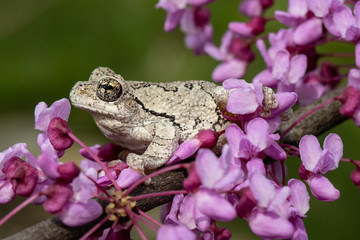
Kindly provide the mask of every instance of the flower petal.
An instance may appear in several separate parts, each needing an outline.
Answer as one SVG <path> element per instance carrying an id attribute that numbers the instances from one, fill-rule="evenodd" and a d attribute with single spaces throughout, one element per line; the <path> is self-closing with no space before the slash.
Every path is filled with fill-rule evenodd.
<path id="1" fill-rule="evenodd" d="M 301 46 L 306 45 L 319 39 L 322 35 L 322 20 L 316 18 L 312 18 L 308 20 L 299 25 L 296 29 L 294 33 L 294 41 L 296 44 Z"/>
<path id="2" fill-rule="evenodd" d="M 236 114 L 245 114 L 254 113 L 257 109 L 259 106 L 259 102 L 258 104 L 257 99 L 254 91 L 247 88 L 246 89 L 242 88 L 238 88 L 230 92 L 229 98 L 227 103 L 227 107 L 226 107 L 229 112 Z"/>
<path id="3" fill-rule="evenodd" d="M 325 138 L 324 143 L 324 149 L 326 149 L 330 151 L 332 153 L 334 162 L 335 164 L 334 168 L 328 170 L 332 170 L 338 167 L 338 164 L 342 157 L 343 153 L 343 144 L 341 139 L 340 136 L 334 133 L 331 133 Z"/>
<path id="4" fill-rule="evenodd" d="M 230 221 L 236 218 L 236 211 L 233 205 L 231 205 L 229 201 L 228 201 L 222 197 L 217 193 L 213 191 L 202 189 L 195 194 L 196 205 L 200 211 L 211 218 L 222 221 Z"/>
<path id="5" fill-rule="evenodd" d="M 302 162 L 302 163 L 307 170 L 312 171 L 313 171 L 319 160 L 322 154 L 322 150 L 318 141 L 316 137 L 312 135 L 306 135 L 301 138 L 299 145 L 300 155 Z"/>
<path id="6" fill-rule="evenodd" d="M 293 206 L 298 210 L 298 212 L 304 216 L 309 209 L 310 208 L 309 203 L 310 197 L 306 187 L 304 183 L 301 181 L 297 179 L 290 179 L 288 183 L 289 188 L 290 186 L 291 192 L 290 201 Z"/>
<path id="7" fill-rule="evenodd" d="M 127 188 L 133 184 L 143 176 L 139 173 L 140 172 L 135 171 L 130 168 L 125 168 L 127 169 L 122 170 L 117 180 L 115 181 L 118 183 L 119 187 L 123 189 Z"/>
<path id="8" fill-rule="evenodd" d="M 234 124 L 231 124 L 226 128 L 225 133 L 226 138 L 234 156 L 239 158 L 240 141 L 243 136 L 245 136 L 245 135 L 238 125 Z"/>
<path id="9" fill-rule="evenodd" d="M 214 81 L 218 82 L 222 82 L 227 79 L 232 78 L 239 78 L 243 77 L 246 71 L 247 63 L 244 61 L 235 59 L 231 59 L 233 60 L 226 61 L 217 66 L 214 70 L 212 74 L 212 77 Z"/>
<path id="10" fill-rule="evenodd" d="M 288 220 L 284 219 L 273 213 L 266 213 L 256 212 L 251 215 L 249 222 L 249 225 L 252 231 L 257 235 L 263 238 L 276 239 L 285 239 L 290 238 L 293 234 L 295 230 L 293 226 Z"/>
<path id="11" fill-rule="evenodd" d="M 249 185 L 252 193 L 255 198 L 258 202 L 258 206 L 265 208 L 269 205 L 270 201 L 275 197 L 275 188 L 274 186 L 264 175 L 257 171 L 254 171 L 249 173 Z"/>
<path id="12" fill-rule="evenodd" d="M 86 204 L 80 203 L 70 203 L 65 206 L 59 216 L 65 225 L 72 227 L 80 226 L 84 224 L 92 221 L 96 219 L 101 216 L 102 212 L 102 208 L 100 204 L 94 200 L 89 200 Z"/>
<path id="13" fill-rule="evenodd" d="M 310 178 L 305 182 L 307 182 L 314 197 L 321 201 L 333 201 L 337 200 L 340 196 L 340 193 L 332 184 L 327 178 L 319 174 L 315 174 Z"/>
<path id="14" fill-rule="evenodd" d="M 200 178 L 201 182 L 203 186 L 209 188 L 213 188 L 215 184 L 223 178 L 224 174 L 224 170 L 221 166 L 220 162 L 216 156 L 211 150 L 207 149 L 200 149 L 197 154 L 195 163 L 196 169 L 197 172 Z"/>
<path id="15" fill-rule="evenodd" d="M 158 231 L 157 233 L 156 240 L 170 240 L 168 239 L 177 240 L 196 240 L 196 234 L 184 226 L 180 225 L 163 225 Z"/>

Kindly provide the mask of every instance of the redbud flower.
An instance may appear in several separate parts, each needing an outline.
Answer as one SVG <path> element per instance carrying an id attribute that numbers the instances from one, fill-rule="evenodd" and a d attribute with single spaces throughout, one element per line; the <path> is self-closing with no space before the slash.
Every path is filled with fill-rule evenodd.
<path id="1" fill-rule="evenodd" d="M 180 144 L 179 148 L 175 151 L 172 157 L 168 160 L 167 165 L 169 164 L 173 164 L 181 160 L 183 160 L 188 158 L 192 156 L 198 149 L 203 148 L 214 148 L 216 145 L 219 137 L 219 133 L 215 132 L 210 129 L 206 129 L 208 130 L 199 130 L 199 132 L 193 139 L 187 140 Z"/>
<path id="2" fill-rule="evenodd" d="M 336 134 L 331 133 L 327 136 L 324 142 L 324 150 L 322 150 L 316 137 L 311 135 L 306 135 L 300 140 L 299 149 L 303 167 L 299 174 L 307 182 L 314 197 L 322 201 L 333 201 L 339 198 L 340 193 L 331 183 L 328 179 L 320 174 L 327 174 L 328 172 L 337 168 L 343 152 L 343 145 L 340 137 Z"/>
<path id="3" fill-rule="evenodd" d="M 206 53 L 215 59 L 223 62 L 215 68 L 212 74 L 213 80 L 217 82 L 221 82 L 229 78 L 240 78 L 244 75 L 246 71 L 247 63 L 251 61 L 254 57 L 254 56 L 250 49 L 251 45 L 244 40 L 240 39 L 234 35 L 231 31 L 227 31 L 224 35 L 222 39 L 221 46 L 218 48 L 210 43 L 206 45 L 204 49 Z"/>
<path id="4" fill-rule="evenodd" d="M 263 32 L 265 27 L 266 20 L 262 17 L 253 17 L 248 23 L 234 22 L 230 22 L 229 25 L 229 29 L 234 32 L 240 35 L 241 36 L 248 37 L 252 37 L 257 35 Z"/>
<path id="5" fill-rule="evenodd" d="M 29 152 L 25 143 L 19 143 L 10 147 L 6 150 L 0 153 L 0 203 L 7 203 L 13 200 L 16 194 L 23 196 L 28 196 L 32 194 L 35 189 L 38 179 L 37 169 L 36 171 L 35 167 L 37 167 L 36 158 Z M 25 155 L 26 161 L 19 159 Z"/>
<path id="6" fill-rule="evenodd" d="M 67 120 L 69 116 L 71 107 L 69 102 L 68 99 L 63 98 L 63 99 L 56 101 L 49 107 L 48 108 L 46 102 L 41 102 L 36 106 L 35 111 L 35 129 L 45 132 L 43 133 L 47 133 L 49 123 L 55 118 L 58 117 L 66 121 L 68 121 Z"/>
<path id="7" fill-rule="evenodd" d="M 295 230 L 294 226 L 287 218 L 286 214 L 288 206 L 286 202 L 290 194 L 290 189 L 286 186 L 278 190 L 275 187 L 274 183 L 269 180 L 261 173 L 257 171 L 252 171 L 249 176 L 249 185 L 252 193 L 257 202 L 258 207 L 254 208 L 249 218 L 248 219 L 251 230 L 257 235 L 263 238 L 290 238 L 293 234 Z"/>
<path id="8" fill-rule="evenodd" d="M 129 168 L 125 168 L 127 169 L 122 170 L 119 176 L 116 181 L 121 188 L 123 189 L 127 188 L 133 184 L 142 177 L 141 173 L 138 172 Z"/>
<path id="9" fill-rule="evenodd" d="M 170 239 L 177 240 L 196 240 L 196 234 L 188 229 L 187 227 L 180 225 L 164 225 L 158 230 L 156 239 L 159 240 L 166 240 Z"/>
<path id="10" fill-rule="evenodd" d="M 211 218 L 226 221 L 233 220 L 236 216 L 236 212 L 234 206 L 219 193 L 232 189 L 237 184 L 243 181 L 243 176 L 244 174 L 239 167 L 232 167 L 234 159 L 233 159 L 229 145 L 224 145 L 222 155 L 219 160 L 212 151 L 207 149 L 200 149 L 196 157 L 195 166 L 196 164 L 196 170 L 199 176 L 202 185 L 200 187 L 198 191 L 193 194 L 196 201 L 197 206 L 200 211 Z M 221 206 L 221 211 L 218 210 L 218 206 Z"/>

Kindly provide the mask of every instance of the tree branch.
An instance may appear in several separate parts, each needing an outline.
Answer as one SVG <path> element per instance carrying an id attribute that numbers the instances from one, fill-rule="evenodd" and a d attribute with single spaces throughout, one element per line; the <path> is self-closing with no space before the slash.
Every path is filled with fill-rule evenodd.
<path id="1" fill-rule="evenodd" d="M 347 119 L 339 114 L 339 108 L 342 104 L 338 101 L 335 101 L 313 113 L 298 124 L 283 138 L 282 142 L 297 145 L 303 135 L 312 134 L 317 136 L 346 120 Z M 54 216 L 22 231 L 3 240 L 29 240 L 33 239 L 44 240 L 59 240 L 68 239 L 66 240 L 78 239 L 100 220 L 103 216 L 96 220 L 83 226 L 73 228 L 65 226 L 56 216 Z M 132 196 L 135 196 L 143 194 L 173 190 L 179 190 L 183 188 L 182 184 L 185 177 L 185 171 L 179 171 L 168 172 L 156 177 L 152 179 L 152 183 L 148 186 L 142 185 L 135 189 Z M 282 124 L 280 133 L 285 131 L 288 127 L 303 115 L 322 103 L 338 95 L 346 88 L 344 86 L 329 93 L 313 103 L 294 112 L 293 117 L 287 122 Z M 138 208 L 144 212 L 171 201 L 172 196 L 163 196 L 140 200 L 137 203 Z M 104 228 L 109 227 L 111 223 L 108 223 L 101 227 Z M 102 201 L 104 207 L 107 204 Z"/>

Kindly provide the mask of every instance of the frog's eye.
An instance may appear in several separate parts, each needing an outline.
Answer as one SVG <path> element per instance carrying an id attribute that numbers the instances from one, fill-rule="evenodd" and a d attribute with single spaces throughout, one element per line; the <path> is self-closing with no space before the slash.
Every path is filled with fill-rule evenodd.
<path id="1" fill-rule="evenodd" d="M 112 78 L 105 78 L 101 80 L 100 80 L 97 87 L 97 96 L 102 100 L 108 102 L 116 101 L 121 96 L 122 92 L 122 87 L 120 83 L 116 80 Z"/>

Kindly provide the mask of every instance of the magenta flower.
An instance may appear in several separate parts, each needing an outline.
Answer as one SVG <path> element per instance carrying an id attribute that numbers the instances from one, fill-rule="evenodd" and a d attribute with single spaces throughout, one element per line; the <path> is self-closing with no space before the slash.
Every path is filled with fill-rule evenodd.
<path id="1" fill-rule="evenodd" d="M 324 150 L 322 150 L 316 137 L 311 135 L 305 135 L 300 141 L 299 147 L 302 164 L 299 171 L 300 177 L 305 180 L 308 184 L 314 197 L 322 201 L 333 201 L 339 198 L 340 194 L 339 192 L 324 175 L 330 171 L 336 169 L 343 153 L 343 144 L 340 137 L 336 134 L 331 133 L 325 138 L 324 145 Z"/>
<path id="2" fill-rule="evenodd" d="M 55 101 L 49 108 L 45 102 L 41 102 L 36 106 L 35 111 L 35 129 L 45 132 L 43 133 L 47 133 L 49 124 L 53 119 L 58 117 L 66 121 L 67 121 L 68 118 L 70 113 L 71 107 L 69 102 L 68 99 L 63 98 L 63 99 L 56 101 Z"/>
<path id="3" fill-rule="evenodd" d="M 210 17 L 210 10 L 206 8 L 195 8 L 193 9 L 189 9 L 185 10 L 181 19 L 181 29 L 186 35 L 185 39 L 185 43 L 188 48 L 193 50 L 195 54 L 199 55 L 205 53 L 204 48 L 206 44 L 212 42 L 212 36 L 213 30 L 211 25 L 209 21 Z"/>
<path id="4" fill-rule="evenodd" d="M 247 162 L 247 165 L 249 172 L 254 165 L 259 171 L 265 173 L 264 164 L 263 166 L 261 154 L 263 152 L 268 155 L 278 160 L 283 160 L 286 158 L 286 154 L 284 151 L 276 142 L 279 138 L 278 134 L 271 134 L 269 125 L 264 119 L 260 118 L 256 118 L 247 123 L 245 128 L 245 132 L 241 129 L 236 124 L 232 124 L 226 128 L 226 137 L 233 153 L 234 157 L 238 158 L 243 159 Z"/>
<path id="5" fill-rule="evenodd" d="M 294 233 L 295 229 L 292 223 L 288 220 L 287 213 L 289 206 L 287 199 L 290 195 L 291 191 L 289 187 L 286 186 L 280 189 L 276 189 L 275 184 L 266 178 L 264 175 L 257 171 L 252 171 L 249 176 L 249 185 L 252 193 L 257 202 L 257 206 L 253 209 L 251 214 L 248 219 L 251 230 L 257 235 L 263 238 L 290 238 Z"/>
<path id="6" fill-rule="evenodd" d="M 356 69 L 352 69 L 349 71 L 348 78 L 348 86 L 339 97 L 338 95 L 337 99 L 341 101 L 343 104 L 340 109 L 340 113 L 345 116 L 347 117 L 351 117 L 356 125 L 360 127 L 360 74 L 360 70 Z"/>
<path id="7" fill-rule="evenodd" d="M 16 194 L 22 196 L 28 196 L 32 194 L 36 187 L 39 177 L 37 173 L 36 167 L 37 167 L 36 159 L 27 149 L 27 145 L 24 143 L 19 143 L 10 147 L 6 150 L 0 153 L 0 203 L 7 203 L 13 200 Z M 22 156 L 26 158 L 26 161 L 21 160 Z"/>
<path id="8" fill-rule="evenodd" d="M 166 164 L 169 165 L 188 158 L 195 154 L 196 151 L 201 148 L 212 148 L 216 146 L 218 138 L 219 138 L 219 133 L 213 131 L 209 129 L 207 130 L 200 130 L 198 134 L 193 139 L 185 140 L 184 142 L 180 144 L 179 148 L 175 151 L 173 155 Z"/>
<path id="9" fill-rule="evenodd" d="M 168 214 L 164 219 L 164 224 L 172 224 L 185 225 L 188 229 L 193 230 L 197 229 L 203 232 L 207 231 L 210 226 L 211 220 L 208 216 L 204 214 L 197 208 L 196 203 L 194 198 L 190 193 L 184 197 L 182 193 L 181 195 L 176 195 L 173 200 L 171 207 Z"/>
<path id="10" fill-rule="evenodd" d="M 196 234 L 184 226 L 180 225 L 164 225 L 158 230 L 156 239 L 159 240 L 166 240 L 170 239 L 177 240 L 195 240 L 197 239 Z"/>
<path id="11" fill-rule="evenodd" d="M 234 206 L 220 193 L 230 190 L 237 184 L 243 181 L 243 176 L 244 174 L 238 166 L 234 162 L 229 145 L 224 145 L 222 155 L 219 160 L 212 151 L 207 149 L 200 149 L 196 157 L 195 165 L 201 184 L 200 189 L 193 194 L 196 201 L 197 208 L 203 213 L 211 218 L 223 221 L 230 221 L 236 217 L 236 212 Z M 221 211 L 219 211 L 219 206 L 221 206 Z"/>
<path id="12" fill-rule="evenodd" d="M 355 19 L 350 8 L 346 6 L 342 3 L 339 1 L 333 0 L 330 5 L 329 4 L 328 13 L 324 18 L 324 24 L 328 32 L 332 34 L 334 37 L 341 38 L 346 38 L 346 33 L 349 28 L 353 25 L 355 24 Z"/>
<path id="13" fill-rule="evenodd" d="M 243 14 L 249 17 L 251 17 L 262 16 L 265 9 L 269 7 L 273 4 L 273 0 L 243 0 L 239 6 L 239 11 Z"/>
<path id="14" fill-rule="evenodd" d="M 179 0 L 181 1 L 173 0 L 160 0 L 156 6 L 158 8 L 162 8 L 167 11 L 167 15 L 164 27 L 164 30 L 168 32 L 174 30 L 179 24 L 182 16 L 186 7 L 187 1 L 188 0 Z"/>
<path id="15" fill-rule="evenodd" d="M 253 17 L 248 23 L 238 22 L 230 22 L 229 25 L 229 29 L 235 33 L 239 34 L 240 36 L 247 37 L 253 37 L 263 32 L 265 27 L 266 20 L 262 17 Z"/>
<path id="16" fill-rule="evenodd" d="M 289 0 L 288 3 L 288 10 L 287 12 L 283 11 L 279 11 L 279 10 L 275 11 L 275 18 L 280 22 L 287 26 L 296 26 L 305 21 L 306 19 L 306 14 L 308 13 L 308 9 L 307 2 L 305 1 Z"/>
<path id="17" fill-rule="evenodd" d="M 90 168 L 84 173 L 80 173 L 78 177 L 74 179 L 71 185 L 72 195 L 64 205 L 61 210 L 58 214 L 61 220 L 68 226 L 79 226 L 92 221 L 99 217 L 102 213 L 102 207 L 97 201 L 93 200 L 93 193 L 97 193 L 97 189 L 94 183 L 89 178 L 96 180 L 97 176 L 97 172 L 94 168 Z"/>
<path id="18" fill-rule="evenodd" d="M 263 101 L 264 97 L 262 85 L 259 81 L 254 81 L 254 83 L 247 83 L 245 80 L 229 79 L 223 82 L 223 87 L 226 89 L 234 89 L 230 93 L 226 108 L 230 112 L 236 114 L 244 114 L 242 115 L 253 113 L 260 107 L 263 105 Z"/>
<path id="19" fill-rule="evenodd" d="M 142 177 L 142 174 L 130 168 L 126 168 L 121 171 L 118 178 L 117 177 L 116 181 L 121 188 L 124 189 L 129 187 L 137 181 Z"/>
<path id="20" fill-rule="evenodd" d="M 254 59 L 254 55 L 249 47 L 251 47 L 250 43 L 245 40 L 240 38 L 235 35 L 231 31 L 227 31 L 223 36 L 220 48 L 217 47 L 210 43 L 205 46 L 205 52 L 213 58 L 219 61 L 223 62 L 215 68 L 212 74 L 213 80 L 217 82 L 222 82 L 229 78 L 241 78 L 245 74 L 246 70 L 247 64 Z"/>

